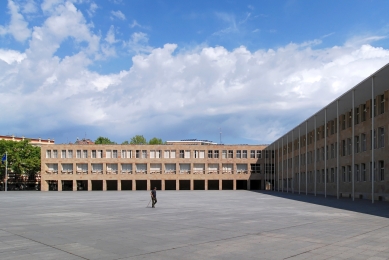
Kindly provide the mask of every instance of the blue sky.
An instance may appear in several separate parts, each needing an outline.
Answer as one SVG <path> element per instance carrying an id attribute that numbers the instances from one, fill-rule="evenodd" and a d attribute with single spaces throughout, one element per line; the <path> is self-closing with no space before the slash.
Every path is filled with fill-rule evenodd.
<path id="1" fill-rule="evenodd" d="M 218 142 L 221 127 L 223 143 L 269 143 L 384 65 L 389 61 L 388 35 L 389 31 L 389 1 L 136 1 L 114 0 L 99 1 L 85 0 L 9 0 L 0 2 L 0 106 L 4 112 L 0 115 L 0 134 L 11 134 L 55 139 L 57 143 L 65 143 L 85 136 L 94 140 L 102 134 L 119 143 L 141 133 L 148 139 L 155 136 L 167 141 L 190 138 L 207 139 Z"/>

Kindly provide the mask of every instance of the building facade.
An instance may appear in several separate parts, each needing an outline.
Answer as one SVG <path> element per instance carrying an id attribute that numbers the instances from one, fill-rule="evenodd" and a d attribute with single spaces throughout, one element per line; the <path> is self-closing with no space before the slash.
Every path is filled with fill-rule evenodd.
<path id="1" fill-rule="evenodd" d="M 181 190 L 264 189 L 263 177 L 265 157 L 262 152 L 266 145 L 219 145 L 210 143 L 185 141 L 184 144 L 180 142 L 171 142 L 171 144 L 157 145 L 99 145 L 93 144 L 89 145 L 59 144 L 41 147 L 41 191 L 56 190 L 148 190 L 154 187 L 163 190 Z"/>
<path id="2" fill-rule="evenodd" d="M 274 173 L 267 175 L 267 181 L 274 183 L 273 189 L 286 192 L 296 192 L 306 194 L 321 194 L 325 196 L 348 197 L 352 199 L 359 198 L 375 200 L 389 200 L 389 101 L 389 64 L 388 64 L 335 100 L 321 110 L 269 145 L 266 150 L 275 153 L 274 162 L 276 168 Z"/>
<path id="3" fill-rule="evenodd" d="M 30 144 L 36 146 L 49 145 L 55 144 L 55 143 L 54 139 L 50 140 L 52 139 L 33 138 L 27 138 L 23 136 L 22 137 L 18 137 L 13 135 L 0 135 L 0 140 L 13 141 L 19 142 L 20 141 L 29 140 Z"/>

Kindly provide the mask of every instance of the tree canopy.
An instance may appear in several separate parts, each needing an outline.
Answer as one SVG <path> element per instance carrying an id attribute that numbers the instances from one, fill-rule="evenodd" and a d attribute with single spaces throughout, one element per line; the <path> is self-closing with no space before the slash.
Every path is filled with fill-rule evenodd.
<path id="1" fill-rule="evenodd" d="M 131 138 L 130 143 L 131 144 L 147 144 L 147 142 L 145 138 L 144 139 L 143 135 L 135 135 L 135 136 Z"/>
<path id="2" fill-rule="evenodd" d="M 161 139 L 154 137 L 153 138 L 149 140 L 149 144 L 152 145 L 163 144 L 163 143 L 162 139 Z"/>
<path id="3" fill-rule="evenodd" d="M 130 141 L 125 140 L 127 141 L 125 141 L 120 144 L 125 145 L 131 144 L 128 142 Z"/>
<path id="4" fill-rule="evenodd" d="M 100 136 L 100 137 L 97 138 L 94 143 L 97 144 L 116 144 L 116 142 L 111 141 L 109 138 Z"/>
<path id="5" fill-rule="evenodd" d="M 27 175 L 34 174 L 40 171 L 41 167 L 41 151 L 40 147 L 37 147 L 30 144 L 28 139 L 20 142 L 5 140 L 0 140 L 0 153 L 1 157 L 7 152 L 8 169 L 13 172 L 17 174 L 25 174 Z M 4 172 L 5 164 L 1 164 L 2 173 Z"/>

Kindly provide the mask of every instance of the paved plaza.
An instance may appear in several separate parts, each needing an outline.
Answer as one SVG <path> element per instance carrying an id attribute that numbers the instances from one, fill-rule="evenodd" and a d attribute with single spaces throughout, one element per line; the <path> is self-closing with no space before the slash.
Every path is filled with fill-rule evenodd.
<path id="1" fill-rule="evenodd" d="M 389 202 L 378 202 L 374 204 L 366 200 L 357 200 L 328 198 L 273 192 L 227 191 L 158 191 L 158 202 L 155 209 L 146 207 L 149 201 L 149 191 L 48 192 L 0 192 L 0 260 L 34 259 L 209 259 L 389 259 Z"/>

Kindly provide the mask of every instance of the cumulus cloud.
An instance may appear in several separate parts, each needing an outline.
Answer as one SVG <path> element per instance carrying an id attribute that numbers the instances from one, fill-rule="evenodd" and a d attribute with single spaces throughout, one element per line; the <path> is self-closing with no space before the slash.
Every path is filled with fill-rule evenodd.
<path id="1" fill-rule="evenodd" d="M 160 47 L 151 47 L 148 43 L 148 35 L 142 32 L 136 32 L 122 45 L 134 55 L 125 70 L 109 74 L 102 74 L 90 69 L 91 65 L 95 65 L 94 55 L 116 56 L 113 46 L 122 41 L 115 36 L 115 27 L 111 26 L 105 37 L 95 35 L 79 10 L 69 1 L 46 0 L 41 6 L 47 16 L 41 25 L 33 28 L 32 36 L 25 51 L 0 48 L 0 105 L 2 112 L 0 127 L 12 133 L 34 136 L 59 137 L 73 139 L 86 131 L 92 139 L 100 135 L 106 135 L 119 142 L 140 133 L 148 137 L 158 136 L 164 139 L 196 138 L 218 140 L 221 126 L 225 143 L 231 140 L 244 140 L 248 143 L 268 143 L 327 104 L 335 98 L 387 63 L 389 56 L 389 49 L 371 46 L 371 40 L 380 39 L 379 36 L 352 39 L 339 46 L 320 48 L 320 39 L 297 44 L 293 43 L 274 49 L 262 49 L 251 51 L 243 46 L 230 50 L 220 46 L 197 46 L 192 49 L 180 50 L 176 44 L 170 43 Z M 64 41 L 69 38 L 85 45 L 60 58 L 57 53 Z"/>
<path id="2" fill-rule="evenodd" d="M 125 20 L 126 18 L 124 14 L 119 10 L 117 11 L 111 11 L 111 14 L 112 16 L 117 18 L 121 20 Z"/>
<path id="3" fill-rule="evenodd" d="M 10 0 L 8 0 L 8 7 L 11 18 L 10 22 L 8 25 L 4 26 L 0 26 L 0 35 L 2 35 L 11 34 L 15 39 L 16 40 L 20 42 L 23 42 L 29 38 L 31 34 L 31 30 L 28 28 L 28 24 L 25 20 L 23 16 L 20 12 L 19 7 L 14 1 Z"/>

